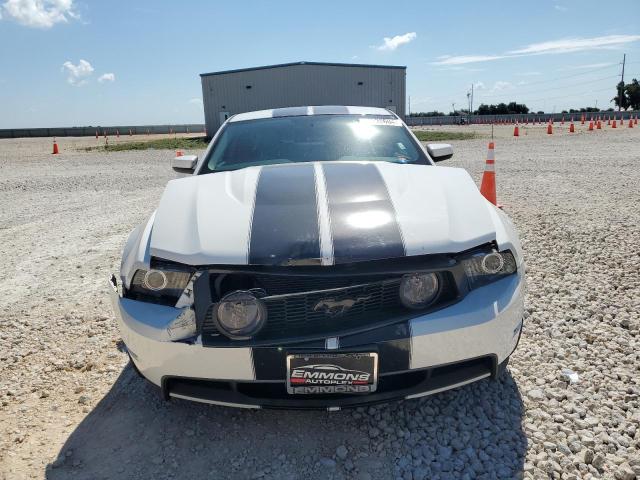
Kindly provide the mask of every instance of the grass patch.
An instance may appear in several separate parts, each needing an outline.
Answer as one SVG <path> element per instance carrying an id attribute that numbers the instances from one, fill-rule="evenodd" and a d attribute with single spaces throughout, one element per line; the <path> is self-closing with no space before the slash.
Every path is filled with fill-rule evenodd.
<path id="1" fill-rule="evenodd" d="M 208 144 L 206 137 L 191 137 L 189 138 L 165 138 L 146 141 L 115 143 L 107 145 L 103 145 L 92 147 L 87 147 L 81 150 L 88 151 L 111 151 L 115 152 L 135 150 L 160 149 L 175 150 L 183 149 L 187 150 L 192 149 L 204 149 Z"/>
<path id="2" fill-rule="evenodd" d="M 427 142 L 435 141 L 458 140 L 467 140 L 477 138 L 476 134 L 472 132 L 457 132 L 437 131 L 417 130 L 413 130 L 413 132 L 420 141 Z"/>

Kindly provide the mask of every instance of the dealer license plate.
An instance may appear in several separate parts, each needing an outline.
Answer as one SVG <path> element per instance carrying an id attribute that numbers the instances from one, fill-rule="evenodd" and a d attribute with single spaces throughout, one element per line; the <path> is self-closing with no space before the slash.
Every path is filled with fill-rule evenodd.
<path id="1" fill-rule="evenodd" d="M 312 354 L 292 354 L 287 356 L 287 390 L 289 394 L 363 394 L 375 392 L 377 386 L 378 366 L 378 353 L 314 353 Z"/>

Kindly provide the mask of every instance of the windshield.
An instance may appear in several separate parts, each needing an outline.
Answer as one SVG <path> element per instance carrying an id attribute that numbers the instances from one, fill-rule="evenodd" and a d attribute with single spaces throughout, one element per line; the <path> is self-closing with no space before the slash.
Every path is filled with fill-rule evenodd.
<path id="1" fill-rule="evenodd" d="M 315 115 L 263 119 L 228 123 L 205 161 L 201 174 L 227 170 L 232 170 L 253 166 L 283 163 L 293 163 L 319 161 L 362 160 L 375 160 L 399 163 L 412 163 L 431 164 L 399 120 L 391 116 Z"/>

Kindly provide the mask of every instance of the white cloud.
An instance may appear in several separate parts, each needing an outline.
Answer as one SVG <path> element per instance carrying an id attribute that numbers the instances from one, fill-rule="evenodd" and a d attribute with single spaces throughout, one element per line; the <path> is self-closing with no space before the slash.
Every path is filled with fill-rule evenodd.
<path id="1" fill-rule="evenodd" d="M 614 63 L 608 62 L 603 62 L 605 63 L 601 63 L 585 64 L 581 65 L 569 66 L 562 68 L 562 70 L 572 70 L 591 69 L 602 68 L 615 65 Z"/>
<path id="2" fill-rule="evenodd" d="M 105 73 L 98 78 L 98 82 L 102 83 L 103 82 L 114 82 L 115 80 L 115 74 L 113 73 Z"/>
<path id="3" fill-rule="evenodd" d="M 414 40 L 418 35 L 414 32 L 410 32 L 402 35 L 397 35 L 393 37 L 384 37 L 382 45 L 375 47 L 379 50 L 384 51 L 393 51 L 397 49 L 400 45 L 406 44 Z"/>
<path id="4" fill-rule="evenodd" d="M 640 35 L 610 35 L 606 36 L 589 38 L 571 38 L 532 44 L 521 49 L 510 51 L 509 54 L 518 55 L 528 55 L 551 54 L 566 53 L 605 48 L 617 47 L 640 40 Z"/>
<path id="5" fill-rule="evenodd" d="M 554 8 L 558 11 L 564 12 L 568 11 L 568 8 L 560 5 L 555 5 Z"/>
<path id="6" fill-rule="evenodd" d="M 94 71 L 94 69 L 90 63 L 86 60 L 80 59 L 79 63 L 75 65 L 69 61 L 64 62 L 62 66 L 63 71 L 66 71 L 68 75 L 67 78 L 68 83 L 75 86 L 80 86 L 85 84 L 89 76 L 91 76 Z"/>
<path id="7" fill-rule="evenodd" d="M 497 55 L 474 55 L 446 56 L 438 57 L 438 61 L 431 63 L 435 65 L 455 65 L 491 61 L 507 58 L 511 58 L 535 55 L 556 54 L 577 52 L 591 50 L 617 48 L 630 43 L 640 41 L 640 35 L 609 35 L 600 37 L 586 38 L 570 38 L 543 42 L 531 44 L 522 48 L 505 52 L 505 53 Z"/>
<path id="8" fill-rule="evenodd" d="M 188 103 L 191 104 L 201 106 L 202 104 L 202 99 L 197 97 L 196 98 L 192 98 L 188 100 Z"/>
<path id="9" fill-rule="evenodd" d="M 486 89 L 486 87 L 484 83 L 480 81 L 474 84 L 474 89 L 477 90 L 482 90 Z"/>
<path id="10" fill-rule="evenodd" d="M 461 56 L 445 56 L 439 57 L 439 61 L 432 63 L 438 65 L 456 65 L 479 62 L 497 60 L 505 57 L 502 55 L 465 55 Z"/>
<path id="11" fill-rule="evenodd" d="M 65 23 L 72 19 L 78 19 L 79 15 L 74 10 L 73 0 L 7 0 L 2 6 L 2 10 L 8 17 L 23 25 L 38 28 L 49 28 L 58 23 Z"/>
<path id="12" fill-rule="evenodd" d="M 506 81 L 496 81 L 492 89 L 492 91 L 501 91 L 508 90 L 513 88 L 513 86 L 510 82 Z"/>

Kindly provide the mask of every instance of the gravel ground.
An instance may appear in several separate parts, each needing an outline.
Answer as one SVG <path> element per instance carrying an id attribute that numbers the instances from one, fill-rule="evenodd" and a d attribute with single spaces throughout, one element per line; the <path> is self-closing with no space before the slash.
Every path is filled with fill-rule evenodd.
<path id="1" fill-rule="evenodd" d="M 511 137 L 512 127 L 495 128 L 498 197 L 521 231 L 528 269 L 525 331 L 503 381 L 485 381 L 428 398 L 342 412 L 246 411 L 175 401 L 163 403 L 152 388 L 135 376 L 122 349 L 104 285 L 109 272 L 117 268 L 125 237 L 156 205 L 165 183 L 174 176 L 167 164 L 173 152 L 155 151 L 86 154 L 72 149 L 96 143 L 95 139 L 58 139 L 62 155 L 50 156 L 50 139 L 0 140 L 0 280 L 0 479 L 201 478 L 348 479 L 607 478 L 630 480 L 640 476 L 639 258 L 640 128 L 588 132 L 580 125 L 574 135 L 558 124 L 553 136 L 545 135 L 542 127 L 522 128 L 520 138 Z M 445 165 L 466 167 L 476 180 L 480 179 L 489 131 L 488 127 L 442 127 L 448 129 L 477 130 L 484 138 L 453 143 L 457 155 Z M 577 373 L 578 382 L 570 382 L 565 368 Z"/>

